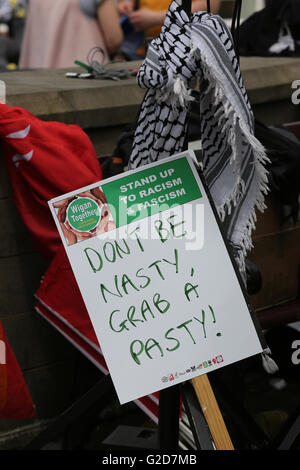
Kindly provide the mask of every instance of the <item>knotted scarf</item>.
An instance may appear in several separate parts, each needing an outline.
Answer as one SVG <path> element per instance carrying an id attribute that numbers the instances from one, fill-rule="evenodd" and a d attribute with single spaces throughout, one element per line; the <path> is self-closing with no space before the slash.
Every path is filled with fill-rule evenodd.
<path id="1" fill-rule="evenodd" d="M 265 149 L 254 135 L 254 118 L 243 82 L 230 31 L 221 17 L 203 12 L 197 12 L 189 17 L 182 7 L 181 0 L 173 0 L 169 8 L 159 37 L 150 43 L 146 57 L 139 71 L 137 79 L 140 86 L 148 89 L 142 103 L 135 133 L 129 167 L 131 169 L 150 163 L 183 151 L 187 133 L 189 101 L 193 100 L 191 91 L 197 79 L 200 89 L 200 103 L 202 159 L 200 163 L 205 180 L 223 225 L 224 232 L 231 245 L 240 270 L 244 274 L 244 263 L 247 252 L 252 246 L 251 233 L 255 226 L 256 217 L 255 209 L 265 210 L 264 197 L 268 190 L 267 181 L 267 172 L 264 166 L 267 160 Z"/>

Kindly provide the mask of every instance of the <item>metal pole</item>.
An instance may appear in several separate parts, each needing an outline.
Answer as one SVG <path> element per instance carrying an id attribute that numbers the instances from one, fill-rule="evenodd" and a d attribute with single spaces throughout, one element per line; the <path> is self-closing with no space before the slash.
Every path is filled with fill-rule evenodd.
<path id="1" fill-rule="evenodd" d="M 179 444 L 179 429 L 180 407 L 180 390 L 179 385 L 175 385 L 159 392 L 159 430 L 158 434 L 159 438 L 159 450 L 178 450 Z"/>

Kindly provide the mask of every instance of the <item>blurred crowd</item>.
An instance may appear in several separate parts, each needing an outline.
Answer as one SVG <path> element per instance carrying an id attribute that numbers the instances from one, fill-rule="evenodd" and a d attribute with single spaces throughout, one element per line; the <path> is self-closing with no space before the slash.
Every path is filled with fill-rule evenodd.
<path id="1" fill-rule="evenodd" d="M 158 35 L 171 0 L 0 0 L 0 71 L 19 69 L 73 67 L 75 60 L 85 62 L 89 52 L 95 46 L 99 47 L 102 55 L 101 62 L 106 63 L 115 58 L 130 60 L 143 59 L 145 52 L 145 42 L 147 38 L 153 38 Z M 207 10 L 207 0 L 192 0 L 192 11 Z M 217 13 L 220 7 L 221 0 L 211 0 L 210 5 L 212 13 Z"/>
<path id="2" fill-rule="evenodd" d="M 86 64 L 90 51 L 97 48 L 101 55 L 96 58 L 99 63 L 105 64 L 114 59 L 129 60 L 144 59 L 146 46 L 149 38 L 154 38 L 158 36 L 171 0 L 0 0 L 0 72 L 17 69 L 62 68 L 73 67 L 76 60 Z M 266 0 L 262 9 L 256 9 L 244 17 L 239 30 L 239 55 L 274 56 L 300 56 L 300 0 Z M 192 0 L 192 11 L 206 11 L 208 4 L 212 13 L 222 14 L 227 4 L 231 9 L 235 2 L 224 2 L 220 0 Z M 246 13 L 250 4 L 243 3 Z"/>

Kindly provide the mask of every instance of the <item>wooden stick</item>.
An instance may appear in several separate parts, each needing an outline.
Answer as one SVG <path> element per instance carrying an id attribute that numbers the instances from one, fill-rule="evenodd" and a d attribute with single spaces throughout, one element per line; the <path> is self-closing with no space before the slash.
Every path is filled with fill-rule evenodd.
<path id="1" fill-rule="evenodd" d="M 208 425 L 215 445 L 217 450 L 234 450 L 234 448 L 222 416 L 213 391 L 206 373 L 191 380 L 204 415 Z"/>

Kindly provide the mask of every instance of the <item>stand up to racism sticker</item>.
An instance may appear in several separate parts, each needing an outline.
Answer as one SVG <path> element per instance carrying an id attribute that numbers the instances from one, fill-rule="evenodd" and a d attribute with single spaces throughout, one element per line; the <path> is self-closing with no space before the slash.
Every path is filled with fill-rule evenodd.
<path id="1" fill-rule="evenodd" d="M 48 201 L 76 279 L 121 403 L 136 399 L 172 385 L 174 381 L 181 382 L 263 351 L 260 337 L 243 291 L 240 278 L 232 261 L 206 190 L 197 173 L 189 151 L 167 159 L 77 190 Z"/>

